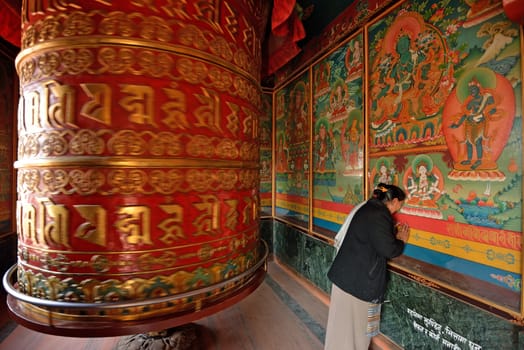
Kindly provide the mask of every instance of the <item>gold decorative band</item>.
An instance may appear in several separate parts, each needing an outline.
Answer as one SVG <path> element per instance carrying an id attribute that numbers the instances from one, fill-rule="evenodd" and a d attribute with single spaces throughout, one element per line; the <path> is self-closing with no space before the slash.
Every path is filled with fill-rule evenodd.
<path id="1" fill-rule="evenodd" d="M 20 169 L 25 168 L 58 167 L 62 168 L 69 167 L 116 167 L 149 168 L 191 168 L 195 167 L 206 168 L 228 168 L 251 169 L 257 169 L 259 166 L 258 162 L 252 162 L 225 160 L 209 159 L 170 159 L 140 158 L 118 157 L 98 157 L 94 156 L 82 157 L 64 157 L 49 159 L 38 159 L 19 161 L 14 162 L 14 167 Z"/>
<path id="2" fill-rule="evenodd" d="M 34 56 L 47 52 L 56 52 L 62 49 L 66 49 L 96 48 L 112 46 L 134 48 L 143 50 L 146 49 L 154 51 L 161 51 L 173 54 L 192 57 L 226 69 L 248 80 L 253 84 L 258 86 L 258 82 L 257 78 L 248 72 L 229 62 L 215 55 L 185 46 L 143 39 L 130 39 L 101 36 L 92 36 L 73 39 L 69 38 L 60 38 L 33 46 L 20 52 L 15 62 L 19 74 L 22 70 L 22 66 L 24 62 Z"/>

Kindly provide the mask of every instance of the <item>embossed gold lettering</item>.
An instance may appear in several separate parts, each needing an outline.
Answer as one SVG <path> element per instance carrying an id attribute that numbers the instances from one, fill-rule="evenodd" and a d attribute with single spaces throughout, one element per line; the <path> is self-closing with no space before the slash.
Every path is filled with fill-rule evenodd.
<path id="1" fill-rule="evenodd" d="M 36 243 L 40 243 L 41 240 L 37 237 L 36 222 L 36 211 L 34 206 L 30 204 L 22 204 L 18 201 L 17 205 L 19 212 L 20 223 L 19 226 L 21 229 L 21 234 L 24 240 L 29 239 L 33 240 Z"/>
<path id="2" fill-rule="evenodd" d="M 39 14 L 44 14 L 44 11 L 43 0 L 27 0 L 22 2 L 22 17 L 23 23 L 27 23 L 29 21 L 29 17 L 30 15 Z"/>
<path id="3" fill-rule="evenodd" d="M 74 95 L 74 91 L 71 86 L 65 85 L 61 85 L 55 81 L 52 80 L 43 84 L 45 88 L 44 87 L 41 103 L 42 103 L 41 114 L 41 120 L 46 122 L 51 127 L 62 127 L 66 125 L 74 125 L 74 110 L 75 106 Z M 51 102 L 56 99 L 56 104 Z"/>
<path id="4" fill-rule="evenodd" d="M 254 139 L 258 138 L 258 119 L 257 115 L 250 110 L 246 108 L 243 108 L 243 111 L 246 115 L 246 117 L 243 124 L 244 128 L 243 131 L 245 135 L 249 135 L 250 137 Z"/>
<path id="5" fill-rule="evenodd" d="M 151 225 L 150 220 L 151 215 L 150 212 L 150 208 L 143 206 L 125 206 L 127 207 L 122 207 L 116 212 L 119 216 L 115 223 L 117 230 L 128 235 L 127 242 L 131 244 L 138 244 L 140 243 L 152 245 L 150 225 Z"/>
<path id="6" fill-rule="evenodd" d="M 69 241 L 68 230 L 69 213 L 64 205 L 60 204 L 55 204 L 48 198 L 38 198 L 39 204 L 38 213 L 39 222 L 38 229 L 43 235 L 44 239 L 47 244 L 55 243 L 71 248 Z"/>
<path id="7" fill-rule="evenodd" d="M 190 16 L 186 13 L 188 13 L 187 8 L 187 0 L 167 0 L 166 5 L 161 7 L 161 8 L 168 16 L 175 17 L 175 16 L 182 19 L 190 19 Z"/>
<path id="8" fill-rule="evenodd" d="M 106 239 L 107 231 L 106 227 L 107 223 L 107 214 L 105 208 L 99 205 L 74 205 L 74 207 L 85 221 L 85 222 L 79 225 L 75 233 L 75 237 L 82 239 L 101 246 L 106 246 Z"/>
<path id="9" fill-rule="evenodd" d="M 170 215 L 168 219 L 162 220 L 158 226 L 161 230 L 166 233 L 159 239 L 166 244 L 170 244 L 177 240 L 185 239 L 186 237 L 181 224 L 183 221 L 183 207 L 179 205 L 173 204 L 171 205 L 159 205 L 160 209 L 161 209 L 166 213 Z"/>
<path id="10" fill-rule="evenodd" d="M 203 105 L 195 109 L 195 115 L 197 119 L 196 126 L 200 127 L 204 127 L 217 132 L 221 132 L 220 121 L 219 96 L 216 93 L 207 89 L 202 88 L 203 94 L 196 94 L 196 96 L 199 101 Z"/>
<path id="11" fill-rule="evenodd" d="M 244 197 L 244 201 L 246 204 L 243 215 L 243 222 L 244 224 L 248 224 L 252 222 L 256 219 L 257 212 L 257 208 L 256 203 L 253 199 L 249 197 Z"/>
<path id="12" fill-rule="evenodd" d="M 225 203 L 229 206 L 229 210 L 226 214 L 226 219 L 225 226 L 231 230 L 235 230 L 237 226 L 239 215 L 237 210 L 238 204 L 238 200 L 234 199 L 229 199 L 231 200 L 226 200 Z"/>
<path id="13" fill-rule="evenodd" d="M 163 89 L 170 101 L 163 104 L 161 108 L 166 114 L 168 116 L 161 121 L 172 129 L 187 129 L 189 126 L 186 116 L 187 107 L 185 95 L 183 91 L 176 89 L 174 85 L 173 88 L 165 88 Z"/>
<path id="14" fill-rule="evenodd" d="M 130 96 L 123 97 L 120 101 L 120 105 L 126 110 L 131 113 L 128 121 L 139 124 L 149 124 L 155 126 L 153 111 L 153 101 L 154 91 L 152 87 L 140 85 L 121 85 L 121 92 Z"/>
<path id="15" fill-rule="evenodd" d="M 81 107 L 80 114 L 86 117 L 97 121 L 106 125 L 111 125 L 111 88 L 106 84 L 99 84 L 91 83 L 89 84 L 80 84 L 81 87 L 86 94 L 91 100 L 87 102 Z"/>
<path id="16" fill-rule="evenodd" d="M 206 22 L 218 32 L 222 34 L 222 30 L 219 22 L 220 18 L 220 10 L 218 4 L 218 2 L 214 1 L 202 1 L 198 2 L 193 3 L 197 13 L 195 17 L 203 22 Z"/>
<path id="17" fill-rule="evenodd" d="M 201 195 L 200 197 L 202 201 L 194 204 L 194 207 L 198 210 L 202 212 L 195 220 L 193 223 L 197 230 L 195 236 L 211 234 L 218 229 L 219 225 L 218 218 L 219 220 L 219 201 L 217 197 L 213 195 Z"/>
<path id="18" fill-rule="evenodd" d="M 24 110 L 25 112 L 23 118 L 23 130 L 27 131 L 33 128 L 40 128 L 40 95 L 38 91 L 31 91 L 24 94 L 24 102 L 25 100 L 24 106 L 25 106 Z"/>
<path id="19" fill-rule="evenodd" d="M 227 123 L 227 127 L 231 132 L 233 135 L 237 135 L 239 128 L 239 119 L 240 121 L 239 110 L 240 110 L 239 106 L 235 104 L 230 102 L 226 102 L 227 105 L 231 111 L 231 113 L 230 114 L 226 116 Z"/>

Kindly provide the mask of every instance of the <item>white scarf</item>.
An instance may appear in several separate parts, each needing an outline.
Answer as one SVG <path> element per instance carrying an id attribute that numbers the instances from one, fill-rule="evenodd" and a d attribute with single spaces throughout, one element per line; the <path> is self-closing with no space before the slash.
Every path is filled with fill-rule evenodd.
<path id="1" fill-rule="evenodd" d="M 334 238 L 334 248 L 335 246 L 337 253 L 342 243 L 348 230 L 351 221 L 355 214 L 361 206 L 362 207 L 366 202 L 365 200 L 354 207 L 350 212 Z"/>

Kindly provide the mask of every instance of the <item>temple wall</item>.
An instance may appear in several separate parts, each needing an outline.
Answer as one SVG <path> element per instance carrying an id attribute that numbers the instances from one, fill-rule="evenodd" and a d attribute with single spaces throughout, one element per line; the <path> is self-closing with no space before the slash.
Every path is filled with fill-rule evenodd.
<path id="1" fill-rule="evenodd" d="M 388 182 L 404 188 L 409 198 L 396 220 L 407 222 L 411 228 L 411 238 L 403 256 L 390 262 L 391 278 L 380 331 L 406 349 L 493 349 L 522 349 L 522 232 L 522 27 L 507 18 L 500 1 L 433 1 L 423 6 L 414 0 L 391 4 L 386 1 L 355 5 L 346 11 L 318 38 L 277 75 L 273 96 L 272 211 L 273 225 L 263 225 L 263 235 L 272 239 L 274 257 L 327 293 L 331 290 L 326 274 L 334 255 L 333 238 L 351 208 L 367 197 L 377 183 Z"/>

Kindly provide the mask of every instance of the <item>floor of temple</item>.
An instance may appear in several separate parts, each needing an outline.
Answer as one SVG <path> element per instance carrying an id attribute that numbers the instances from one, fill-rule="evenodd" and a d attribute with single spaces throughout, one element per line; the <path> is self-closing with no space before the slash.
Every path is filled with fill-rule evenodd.
<path id="1" fill-rule="evenodd" d="M 329 297 L 323 292 L 298 277 L 289 269 L 275 261 L 270 261 L 268 265 L 268 273 L 263 283 L 251 294 L 233 306 L 195 322 L 197 333 L 197 339 L 194 344 L 194 349 L 207 350 L 322 350 L 329 305 Z M 18 325 L 9 319 L 5 304 L 5 296 L 2 296 L 0 323 L 0 350 L 115 350 L 124 337 L 90 338 L 75 338 L 50 335 L 33 331 Z M 371 350 L 401 349 L 383 336 L 375 337 Z"/>

